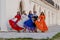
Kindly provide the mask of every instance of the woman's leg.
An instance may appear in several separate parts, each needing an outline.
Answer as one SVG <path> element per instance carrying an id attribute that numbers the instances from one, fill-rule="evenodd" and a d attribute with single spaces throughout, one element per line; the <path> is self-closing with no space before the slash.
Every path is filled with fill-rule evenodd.
<path id="1" fill-rule="evenodd" d="M 21 30 L 17 30 L 18 34 L 20 31 Z"/>
<path id="2" fill-rule="evenodd" d="M 26 32 L 26 28 L 24 28 L 23 32 Z"/>
<path id="3" fill-rule="evenodd" d="M 36 26 L 34 32 L 38 33 L 37 32 L 37 29 Z"/>

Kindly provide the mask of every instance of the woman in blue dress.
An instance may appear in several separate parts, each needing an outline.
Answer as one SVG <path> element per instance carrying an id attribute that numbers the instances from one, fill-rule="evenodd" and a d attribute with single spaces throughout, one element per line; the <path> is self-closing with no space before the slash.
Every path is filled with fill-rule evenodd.
<path id="1" fill-rule="evenodd" d="M 24 27 L 29 30 L 30 33 L 30 31 L 34 32 L 35 28 L 34 24 L 32 19 L 33 15 L 31 11 L 29 11 L 29 16 L 28 14 L 29 20 L 25 21 L 24 23 Z"/>

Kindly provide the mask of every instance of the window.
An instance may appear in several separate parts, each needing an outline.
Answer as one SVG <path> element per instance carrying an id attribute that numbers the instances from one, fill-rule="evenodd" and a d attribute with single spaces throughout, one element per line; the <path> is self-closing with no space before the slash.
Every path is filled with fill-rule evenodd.
<path id="1" fill-rule="evenodd" d="M 54 6 L 54 2 L 51 0 L 44 0 L 47 1 L 49 3 Z"/>

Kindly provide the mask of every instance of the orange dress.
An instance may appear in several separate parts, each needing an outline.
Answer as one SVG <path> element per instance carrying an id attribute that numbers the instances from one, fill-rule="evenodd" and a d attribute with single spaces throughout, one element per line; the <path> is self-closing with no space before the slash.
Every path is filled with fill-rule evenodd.
<path id="1" fill-rule="evenodd" d="M 39 22 L 37 19 L 35 22 L 37 28 L 43 32 L 47 31 L 48 30 L 47 26 L 45 22 L 45 15 L 40 15 L 39 18 Z"/>

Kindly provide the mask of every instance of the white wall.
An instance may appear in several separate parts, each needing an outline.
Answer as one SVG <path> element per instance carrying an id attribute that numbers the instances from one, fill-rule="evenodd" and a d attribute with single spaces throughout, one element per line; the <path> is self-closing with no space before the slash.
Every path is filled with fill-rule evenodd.
<path id="1" fill-rule="evenodd" d="M 1 0 L 0 1 L 0 30 L 1 28 Z"/>
<path id="2" fill-rule="evenodd" d="M 12 18 L 16 15 L 18 10 L 19 10 L 19 4 L 20 0 L 6 0 L 6 10 L 5 8 L 6 12 L 6 24 L 7 28 L 11 28 L 9 24 L 8 20 Z"/>
<path id="3" fill-rule="evenodd" d="M 9 19 L 13 18 L 16 14 L 17 10 L 18 12 L 19 6 L 19 2 L 22 0 L 1 0 L 1 30 L 3 31 L 7 31 L 7 24 Z M 45 9 L 46 21 L 47 25 L 51 25 L 56 24 L 56 16 L 57 14 L 56 15 L 57 11 L 56 10 L 47 5 L 46 5 L 42 2 L 41 1 L 39 2 L 39 0 L 35 1 L 40 4 L 41 5 L 36 4 L 36 9 L 38 12 L 38 16 L 40 13 L 39 12 L 39 8 L 42 7 L 41 10 L 42 11 L 44 11 Z M 24 9 L 26 12 L 27 13 L 30 11 L 28 10 L 32 10 L 33 12 L 33 7 L 35 3 L 30 1 L 31 0 L 23 0 L 24 5 Z M 57 17 L 58 22 L 57 23 L 60 24 L 60 15 L 58 13 L 58 19 Z M 54 13 L 54 18 L 52 18 L 52 13 Z M 47 12 L 50 11 L 50 14 Z M 53 19 L 53 24 L 52 22 Z M 38 7 L 38 8 L 37 9 L 37 7 Z M 49 9 L 48 10 L 48 8 L 49 8 Z M 48 16 L 49 15 L 51 16 Z M 50 17 L 50 18 L 49 19 L 49 17 Z M 49 23 L 49 21 L 50 21 L 50 22 Z M 38 1 L 38 2 L 37 2 L 37 1 Z"/>
<path id="4" fill-rule="evenodd" d="M 19 4 L 21 0 L 6 0 L 6 24 L 8 28 L 10 27 L 8 23 L 8 20 L 14 17 L 17 13 L 15 12 L 17 12 L 19 8 Z M 25 12 L 28 13 L 30 9 L 29 0 L 22 0 L 23 2 L 23 10 L 27 11 Z"/>
<path id="5" fill-rule="evenodd" d="M 59 26 L 60 24 L 60 10 L 57 15 L 57 20 L 58 18 L 57 22 Z"/>
<path id="6" fill-rule="evenodd" d="M 6 24 L 6 0 L 1 0 L 1 31 L 7 31 Z"/>
<path id="7" fill-rule="evenodd" d="M 58 14 L 55 14 L 59 11 L 45 4 L 39 0 L 34 1 L 34 0 L 33 1 L 35 2 L 33 3 L 38 3 L 36 4 L 40 5 L 41 9 L 41 11 L 45 11 L 46 18 L 46 22 L 48 26 L 52 25 L 56 25 L 57 21 L 56 23 L 56 15 Z M 53 16 L 52 14 L 53 12 Z M 39 12 L 39 14 L 40 14 L 40 13 Z M 57 18 L 57 20 L 58 20 L 58 19 Z"/>
<path id="8" fill-rule="evenodd" d="M 1 0 L 0 1 L 0 19 L 1 17 Z M 0 27 L 1 25 L 1 18 L 0 20 Z"/>
<path id="9" fill-rule="evenodd" d="M 13 18 L 16 14 L 17 10 L 18 12 L 19 5 L 19 1 L 21 0 L 0 0 L 1 2 L 1 8 L 0 6 L 1 10 L 1 14 L 0 12 L 1 16 L 1 23 L 0 21 L 1 25 L 0 23 L 1 29 L 1 31 L 7 31 L 7 24 L 9 19 Z"/>
<path id="10" fill-rule="evenodd" d="M 8 21 L 9 19 L 14 17 L 17 13 L 19 6 L 19 1 L 17 0 L 6 0 L 6 16 Z"/>
<path id="11" fill-rule="evenodd" d="M 46 23 L 47 23 L 47 25 L 55 25 L 56 24 L 56 13 L 58 12 L 53 8 L 50 7 L 50 6 L 46 5 L 43 2 L 39 2 L 39 0 L 36 1 L 37 2 L 38 1 L 38 4 L 35 3 L 29 0 L 22 0 L 24 5 L 24 9 L 28 15 L 28 13 L 31 10 L 33 11 L 33 6 L 34 6 L 34 4 L 36 4 L 36 11 L 38 11 L 37 13 L 38 13 L 38 16 L 40 13 L 39 13 L 39 7 L 41 7 L 41 11 L 44 11 L 45 10 L 46 12 L 45 12 L 45 15 L 46 15 Z M 14 15 L 16 15 L 16 13 L 18 11 L 18 8 L 19 8 L 19 3 L 21 0 L 6 0 L 6 17 L 7 17 L 6 21 L 8 21 L 10 18 L 14 17 Z M 50 18 L 49 18 L 49 15 L 50 15 Z M 50 13 L 48 13 L 50 11 Z M 54 14 L 52 15 L 52 13 Z M 12 3 L 12 4 L 11 4 Z M 40 4 L 40 5 L 39 4 Z M 38 5 L 39 5 L 39 6 Z M 8 16 L 8 17 L 7 16 Z"/>

